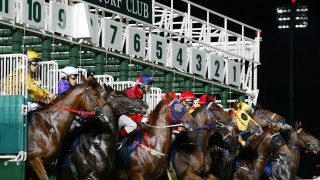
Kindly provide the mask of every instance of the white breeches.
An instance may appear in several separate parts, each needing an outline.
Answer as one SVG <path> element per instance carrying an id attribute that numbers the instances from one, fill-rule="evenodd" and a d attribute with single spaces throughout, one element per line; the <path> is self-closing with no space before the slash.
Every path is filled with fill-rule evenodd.
<path id="1" fill-rule="evenodd" d="M 122 115 L 119 117 L 119 121 L 118 123 L 119 127 L 119 131 L 121 128 L 125 128 L 125 129 L 128 134 L 137 128 L 137 123 L 131 119 L 131 118 L 126 115 Z M 148 118 L 144 117 L 143 117 L 141 121 L 142 122 L 147 122 Z"/>

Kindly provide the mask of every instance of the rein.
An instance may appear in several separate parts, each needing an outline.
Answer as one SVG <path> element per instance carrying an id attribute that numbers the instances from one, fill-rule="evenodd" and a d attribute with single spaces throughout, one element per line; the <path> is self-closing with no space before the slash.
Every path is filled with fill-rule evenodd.
<path id="1" fill-rule="evenodd" d="M 94 111 L 84 111 L 72 109 L 67 107 L 61 106 L 52 102 L 51 103 L 51 104 L 60 109 L 66 111 L 77 114 L 80 116 L 95 116 L 97 115 L 97 111 L 99 111 L 104 106 L 108 104 L 106 103 L 105 103 L 100 107 L 96 107 Z M 88 88 L 85 89 L 85 95 L 86 94 L 87 94 L 86 92 L 88 92 Z M 105 93 L 100 94 L 103 96 L 104 94 Z M 91 99 L 89 95 L 90 101 Z M 92 100 L 91 102 L 93 102 Z"/>
<path id="2" fill-rule="evenodd" d="M 107 102 L 111 103 L 111 99 L 120 106 L 124 109 L 126 110 L 126 112 L 116 113 L 114 114 L 118 116 L 125 114 L 131 113 L 135 113 L 140 109 L 133 108 L 135 107 L 130 104 L 134 104 L 134 102 L 138 99 L 134 98 L 133 102 L 132 102 L 127 106 L 121 103 L 114 98 L 114 96 L 116 96 L 114 92 L 114 90 L 111 94 L 106 97 L 107 98 Z"/>
<path id="3" fill-rule="evenodd" d="M 275 113 L 274 112 L 270 119 L 263 115 L 261 115 L 257 112 L 260 110 L 255 110 L 253 113 L 261 119 L 268 122 L 269 124 L 273 125 L 274 124 L 278 124 L 276 122 L 272 121 L 273 119 L 277 114 Z"/>
<path id="4" fill-rule="evenodd" d="M 297 149 L 310 148 L 310 146 L 301 146 L 301 143 L 300 141 L 303 141 L 304 143 L 309 145 L 309 143 L 300 138 L 302 137 L 298 136 L 297 136 L 298 141 L 300 145 L 300 146 L 296 147 L 298 146 L 288 146 L 289 149 Z M 294 132 L 298 135 L 302 130 L 302 128 L 301 128 L 296 132 Z M 311 146 L 312 148 L 312 145 Z"/>
<path id="5" fill-rule="evenodd" d="M 80 116 L 94 116 L 96 115 L 96 111 L 85 111 L 77 110 L 66 107 L 61 106 L 52 102 L 51 103 L 51 104 L 60 109 L 66 111 L 77 114 Z"/>
<path id="6" fill-rule="evenodd" d="M 141 122 L 144 124 L 149 127 L 154 128 L 160 128 L 158 129 L 165 128 L 177 127 L 180 126 L 181 127 L 182 126 L 186 126 L 182 123 L 173 125 L 157 126 L 154 126 L 150 125 L 145 122 Z"/>

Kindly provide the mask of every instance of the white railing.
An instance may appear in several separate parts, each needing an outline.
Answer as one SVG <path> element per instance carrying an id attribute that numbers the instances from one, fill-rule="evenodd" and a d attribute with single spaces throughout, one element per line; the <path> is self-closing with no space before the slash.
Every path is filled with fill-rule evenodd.
<path id="1" fill-rule="evenodd" d="M 110 75 L 96 75 L 93 77 L 95 77 L 98 83 L 100 83 L 103 87 L 103 83 L 104 84 L 112 86 L 114 81 L 114 78 Z"/>
<path id="2" fill-rule="evenodd" d="M 40 61 L 39 64 L 38 69 L 36 73 L 35 79 L 38 83 L 41 89 L 46 89 L 51 92 L 55 94 L 58 94 L 58 83 L 59 79 L 58 72 L 58 63 L 54 61 Z"/>
<path id="3" fill-rule="evenodd" d="M 156 106 L 162 99 L 162 95 L 161 90 L 160 88 L 152 87 L 151 86 L 150 90 L 151 91 L 144 96 L 145 97 L 145 101 L 146 101 L 149 107 L 147 111 L 147 114 L 149 114 Z"/>
<path id="4" fill-rule="evenodd" d="M 5 55 L 0 55 L 0 70 L 1 68 L 0 75 L 0 95 L 22 95 L 26 97 L 28 93 L 27 88 L 27 83 L 28 69 L 27 71 L 28 64 L 26 55 L 20 54 L 3 54 Z"/>

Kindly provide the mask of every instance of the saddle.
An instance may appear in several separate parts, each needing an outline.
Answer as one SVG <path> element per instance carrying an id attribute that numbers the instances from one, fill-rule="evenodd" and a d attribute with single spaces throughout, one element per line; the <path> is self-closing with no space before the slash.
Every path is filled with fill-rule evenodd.
<path id="1" fill-rule="evenodd" d="M 117 143 L 117 147 L 116 156 L 118 160 L 117 162 L 119 166 L 122 166 L 126 168 L 129 168 L 130 160 L 130 156 L 133 152 L 138 146 L 138 145 L 133 142 L 136 141 L 139 143 L 141 143 L 143 136 L 143 134 L 139 131 L 135 130 L 130 134 L 119 142 Z"/>

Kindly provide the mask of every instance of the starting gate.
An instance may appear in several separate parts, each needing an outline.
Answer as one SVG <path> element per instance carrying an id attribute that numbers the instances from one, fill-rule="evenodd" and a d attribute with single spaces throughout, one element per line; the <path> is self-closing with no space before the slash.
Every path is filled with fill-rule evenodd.
<path id="1" fill-rule="evenodd" d="M 27 96 L 27 90 L 26 86 L 27 80 L 27 59 L 25 55 L 0 55 L 0 66 L 1 70 L 0 79 L 0 151 L 0 179 L 23 179 L 25 171 L 25 163 L 27 156 L 27 108 L 26 104 Z"/>
<path id="2" fill-rule="evenodd" d="M 251 104 L 257 101 L 259 90 L 257 86 L 260 45 L 260 30 L 210 10 L 188 0 L 180 0 L 181 4 L 185 5 L 186 11 L 177 10 L 173 0 L 170 1 L 170 6 L 164 5 L 153 0 L 143 0 L 139 1 L 131 0 L 114 1 L 82 0 L 34 0 L 30 1 L 20 0 L 6 0 L 0 2 L 0 55 L 0 94 L 0 179 L 24 179 L 24 163 L 26 159 L 26 152 L 27 122 L 26 118 L 28 93 L 27 88 L 28 79 L 27 68 L 27 58 L 24 54 L 29 50 L 37 51 L 45 61 L 40 62 L 37 76 L 39 86 L 57 94 L 61 68 L 65 66 L 72 66 L 77 68 L 79 73 L 87 77 L 87 70 L 93 70 L 99 83 L 110 84 L 115 90 L 121 90 L 135 85 L 134 78 L 144 73 L 151 74 L 155 80 L 154 86 L 143 98 L 149 104 L 148 114 L 154 108 L 161 99 L 164 91 L 173 90 L 179 95 L 183 90 L 190 90 L 198 94 L 207 93 L 218 95 L 220 103 L 226 108 L 236 99 L 246 100 Z M 201 12 L 207 16 L 204 20 L 194 17 Z M 134 6 L 140 4 L 140 10 L 134 10 Z M 78 82 L 82 81 L 82 76 L 78 76 Z M 251 35 L 257 33 L 257 37 Z"/>

